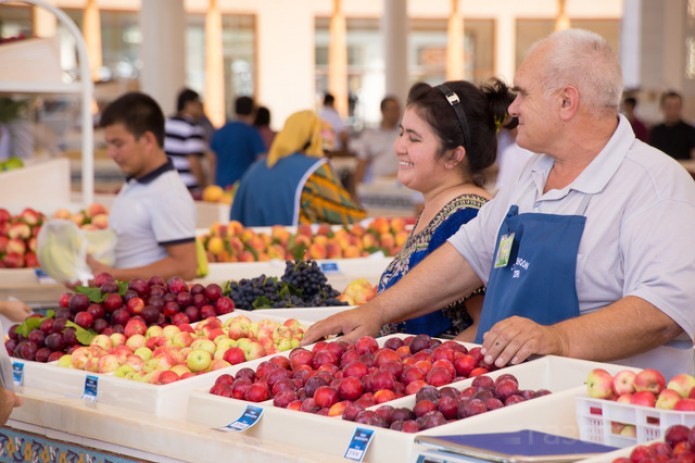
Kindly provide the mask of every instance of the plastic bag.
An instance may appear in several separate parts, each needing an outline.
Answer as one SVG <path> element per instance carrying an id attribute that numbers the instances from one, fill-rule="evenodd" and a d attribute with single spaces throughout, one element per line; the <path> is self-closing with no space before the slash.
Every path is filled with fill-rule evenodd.
<path id="1" fill-rule="evenodd" d="M 81 230 L 73 221 L 58 219 L 53 219 L 43 224 L 38 236 L 37 251 L 37 256 L 42 269 L 52 278 L 61 283 L 70 283 L 81 282 L 85 284 L 92 276 L 92 272 L 86 261 L 87 253 L 99 261 L 110 266 L 115 263 L 115 254 L 116 236 L 112 230 Z"/>

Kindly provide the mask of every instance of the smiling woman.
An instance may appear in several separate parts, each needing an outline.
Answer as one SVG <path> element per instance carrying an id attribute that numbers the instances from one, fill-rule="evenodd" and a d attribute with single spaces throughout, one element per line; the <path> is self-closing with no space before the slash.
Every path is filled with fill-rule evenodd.
<path id="1" fill-rule="evenodd" d="M 382 275 L 379 286 L 380 292 L 392 286 L 429 254 L 440 246 L 464 224 L 477 215 L 479 208 L 492 197 L 483 187 L 484 176 L 483 171 L 495 162 L 497 121 L 506 120 L 506 109 L 514 97 L 505 84 L 496 80 L 481 88 L 464 81 L 449 82 L 433 87 L 427 84 L 417 84 L 411 88 L 400 128 L 400 134 L 394 145 L 399 164 L 398 179 L 404 185 L 421 193 L 424 198 L 424 207 L 402 250 Z M 482 288 L 466 300 L 460 300 L 437 312 L 400 323 L 388 324 L 382 330 L 383 334 L 400 331 L 417 334 L 426 333 L 434 336 L 459 335 L 472 338 L 475 332 L 475 320 L 482 303 Z"/>

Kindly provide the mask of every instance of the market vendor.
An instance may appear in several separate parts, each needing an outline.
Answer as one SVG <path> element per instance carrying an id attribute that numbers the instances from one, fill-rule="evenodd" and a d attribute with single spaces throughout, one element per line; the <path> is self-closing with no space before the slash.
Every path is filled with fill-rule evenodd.
<path id="1" fill-rule="evenodd" d="M 132 92 L 124 95 L 111 103 L 102 114 L 99 125 L 104 128 L 108 155 L 115 161 L 126 176 L 126 181 L 112 205 L 108 224 L 116 235 L 116 262 L 113 269 L 88 256 L 88 263 L 95 275 L 102 272 L 109 272 L 118 280 L 128 280 L 159 275 L 165 279 L 176 275 L 188 280 L 196 277 L 195 208 L 192 197 L 163 149 L 164 135 L 164 116 L 158 104 L 149 96 L 142 93 Z"/>
<path id="2" fill-rule="evenodd" d="M 695 328 L 695 250 L 691 239 L 695 224 L 695 182 L 675 160 L 636 139 L 627 118 L 617 114 L 623 85 L 619 63 L 606 41 L 592 32 L 565 29 L 539 41 L 531 50 L 515 75 L 516 98 L 508 111 L 519 120 L 517 144 L 535 153 L 515 183 L 504 187 L 495 198 L 482 207 L 480 214 L 394 286 L 363 306 L 316 323 L 304 336 L 305 345 L 329 334 L 344 333 L 347 339 L 376 334 L 386 322 L 411 318 L 438 309 L 485 283 L 487 290 L 477 334 L 487 362 L 500 366 L 520 363 L 533 354 L 549 354 L 657 368 L 667 376 L 682 372 L 693 373 L 693 335 Z"/>

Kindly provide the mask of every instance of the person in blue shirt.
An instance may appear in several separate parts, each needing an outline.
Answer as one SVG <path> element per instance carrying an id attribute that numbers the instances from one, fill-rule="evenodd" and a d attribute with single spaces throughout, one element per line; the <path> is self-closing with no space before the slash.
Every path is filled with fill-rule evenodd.
<path id="1" fill-rule="evenodd" d="M 223 188 L 230 187 L 241 178 L 246 171 L 266 150 L 263 140 L 259 132 L 253 125 L 255 114 L 255 107 L 253 99 L 247 96 L 241 96 L 236 99 L 235 104 L 236 119 L 226 123 L 212 135 L 210 146 L 216 157 L 216 164 L 215 183 Z"/>

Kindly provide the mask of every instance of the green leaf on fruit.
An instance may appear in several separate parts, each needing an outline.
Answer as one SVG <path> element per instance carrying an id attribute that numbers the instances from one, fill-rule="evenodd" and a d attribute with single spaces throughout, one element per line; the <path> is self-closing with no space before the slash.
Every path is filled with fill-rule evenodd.
<path id="1" fill-rule="evenodd" d="M 124 297 L 128 289 L 128 282 L 122 281 L 118 281 L 117 284 L 119 289 L 118 290 L 118 294 Z"/>
<path id="2" fill-rule="evenodd" d="M 75 328 L 76 332 L 76 337 L 79 343 L 86 346 L 90 345 L 91 341 L 98 334 L 91 330 L 84 329 L 84 328 L 71 321 L 67 321 L 65 325 L 67 327 L 71 327 Z"/>
<path id="3" fill-rule="evenodd" d="M 281 300 L 288 300 L 292 293 L 288 284 L 287 283 L 283 283 L 281 288 L 279 292 L 279 297 L 280 295 Z"/>
<path id="4" fill-rule="evenodd" d="M 46 311 L 46 317 L 45 315 L 44 319 L 49 318 L 54 318 L 55 316 L 55 311 L 51 309 L 50 309 Z"/>
<path id="5" fill-rule="evenodd" d="M 255 299 L 253 303 L 253 309 L 270 308 L 272 308 L 272 304 L 269 298 L 265 296 L 260 296 Z"/>
<path id="6" fill-rule="evenodd" d="M 38 329 L 42 322 L 46 317 L 27 317 L 22 323 L 17 326 L 16 333 L 22 336 L 28 337 L 29 333 L 35 329 Z"/>
<path id="7" fill-rule="evenodd" d="M 105 297 L 99 288 L 94 287 L 78 286 L 75 291 L 77 293 L 83 294 L 87 296 L 91 302 L 96 303 L 101 303 L 104 301 Z"/>
<path id="8" fill-rule="evenodd" d="M 224 296 L 228 296 L 230 293 L 231 289 L 231 285 L 232 281 L 230 280 L 228 281 L 226 281 L 222 286 L 222 292 Z"/>
<path id="9" fill-rule="evenodd" d="M 302 243 L 298 245 L 294 246 L 291 250 L 292 255 L 295 261 L 296 260 L 301 260 L 304 256 L 306 252 L 307 248 L 306 244 Z"/>

